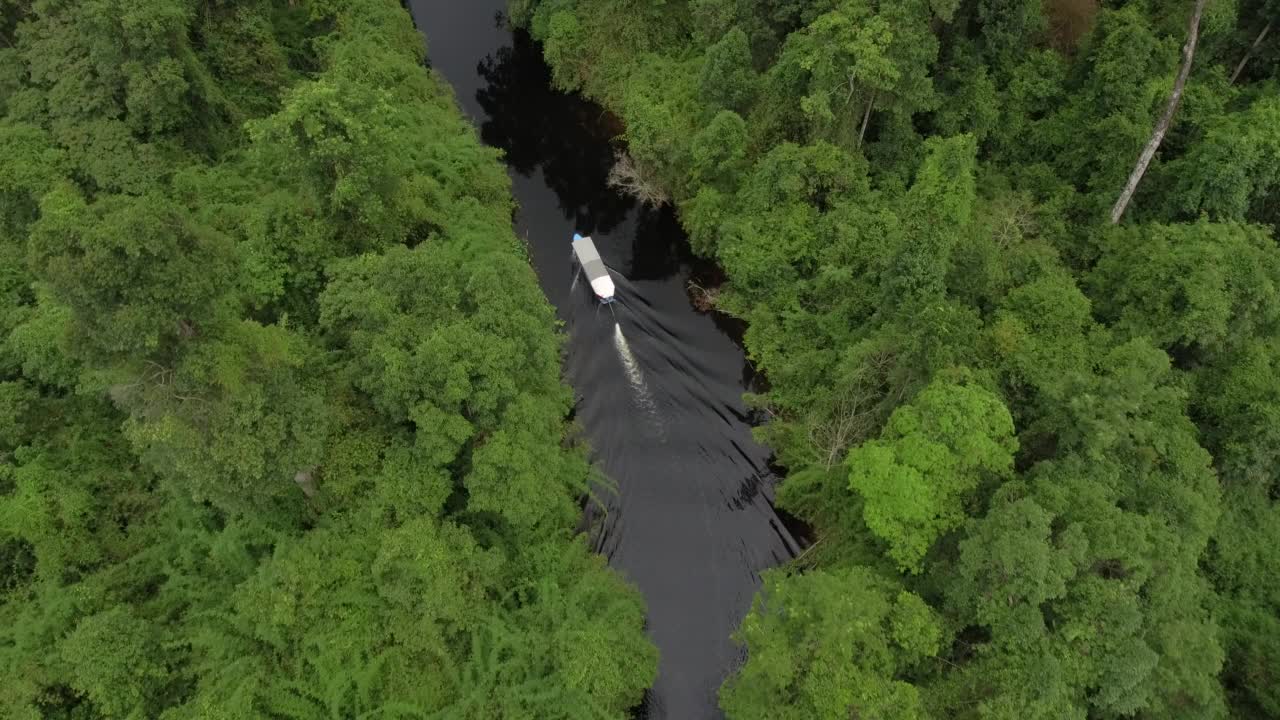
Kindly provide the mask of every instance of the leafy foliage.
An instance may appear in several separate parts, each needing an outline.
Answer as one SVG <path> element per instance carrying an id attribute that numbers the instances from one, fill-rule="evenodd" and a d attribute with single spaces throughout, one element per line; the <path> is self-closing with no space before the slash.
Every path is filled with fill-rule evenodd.
<path id="1" fill-rule="evenodd" d="M 766 575 L 765 585 L 737 636 L 753 649 L 748 663 L 722 690 L 722 704 L 731 716 L 747 718 L 841 718 L 861 716 L 908 719 L 924 717 L 919 689 L 902 679 L 916 662 L 936 655 L 941 634 L 936 616 L 920 598 L 861 568 L 835 573 L 816 571 L 789 579 L 775 570 Z"/>
<path id="2" fill-rule="evenodd" d="M 863 516 L 869 530 L 889 544 L 888 554 L 905 570 L 919 571 L 926 552 L 939 536 L 959 526 L 965 517 L 964 506 L 987 476 L 997 479 L 1011 474 L 1013 454 L 1016 448 L 1011 417 L 997 398 L 983 389 L 935 382 L 911 402 L 894 411 L 878 440 L 868 441 L 849 453 L 850 487 L 863 497 Z"/>
<path id="3" fill-rule="evenodd" d="M 68 2 L 0 3 L 0 145 L 7 160 L 0 171 L 0 672 L 0 715 L 7 718 L 622 717 L 652 681 L 656 663 L 638 596 L 574 535 L 588 473 L 585 452 L 565 439 L 571 396 L 560 381 L 555 321 L 510 226 L 509 180 L 460 115 L 449 91 L 425 70 L 420 36 L 396 2 Z"/>

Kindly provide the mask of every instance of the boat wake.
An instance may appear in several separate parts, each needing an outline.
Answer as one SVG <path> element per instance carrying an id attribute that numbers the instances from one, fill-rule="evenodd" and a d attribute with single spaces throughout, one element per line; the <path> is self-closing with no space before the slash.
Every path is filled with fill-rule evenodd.
<path id="1" fill-rule="evenodd" d="M 615 322 L 614 334 L 613 338 L 615 347 L 632 391 L 633 399 L 637 407 L 647 418 L 651 427 L 660 435 L 665 434 L 657 404 L 645 378 L 643 371 L 624 334 L 620 323 Z"/>

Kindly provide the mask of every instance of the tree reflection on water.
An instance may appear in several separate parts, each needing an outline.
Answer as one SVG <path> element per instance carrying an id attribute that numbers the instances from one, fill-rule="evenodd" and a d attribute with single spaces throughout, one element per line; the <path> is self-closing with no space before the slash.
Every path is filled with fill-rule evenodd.
<path id="1" fill-rule="evenodd" d="M 583 234 L 606 233 L 617 227 L 636 204 L 633 199 L 618 194 L 607 185 L 606 179 L 614 159 L 611 126 L 618 130 L 617 122 L 609 123 L 599 107 L 575 94 L 555 90 L 538 46 L 522 31 L 513 32 L 513 44 L 485 57 L 477 69 L 488 85 L 477 90 L 477 100 L 488 116 L 480 128 L 484 143 L 504 150 L 508 166 L 526 177 L 541 169 L 545 182 L 558 196 L 561 210 Z"/>

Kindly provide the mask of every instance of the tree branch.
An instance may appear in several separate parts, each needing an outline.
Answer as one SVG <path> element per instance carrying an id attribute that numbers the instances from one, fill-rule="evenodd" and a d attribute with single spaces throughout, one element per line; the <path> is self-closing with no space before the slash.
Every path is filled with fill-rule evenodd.
<path id="1" fill-rule="evenodd" d="M 863 142 L 875 99 L 875 92 L 872 92 L 871 96 L 868 102 L 861 126 L 856 147 L 859 150 Z"/>
<path id="2" fill-rule="evenodd" d="M 1269 20 L 1263 28 L 1255 40 L 1248 49 L 1236 67 L 1229 80 L 1229 84 L 1234 84 L 1254 52 L 1260 45 L 1267 35 L 1272 25 L 1272 21 Z"/>
<path id="3" fill-rule="evenodd" d="M 853 76 L 850 75 L 847 80 L 849 89 L 843 102 L 842 109 L 848 106 L 855 91 L 856 87 Z"/>
<path id="4" fill-rule="evenodd" d="M 1182 49 L 1183 60 L 1166 107 L 1155 128 L 1152 135 L 1139 157 L 1137 162 L 1111 212 L 1111 223 L 1116 224 L 1120 221 L 1131 199 L 1170 126 L 1181 100 L 1186 81 L 1189 75 L 1198 38 L 1199 25 L 1206 0 L 1196 0 L 1190 21 L 1187 40 Z"/>

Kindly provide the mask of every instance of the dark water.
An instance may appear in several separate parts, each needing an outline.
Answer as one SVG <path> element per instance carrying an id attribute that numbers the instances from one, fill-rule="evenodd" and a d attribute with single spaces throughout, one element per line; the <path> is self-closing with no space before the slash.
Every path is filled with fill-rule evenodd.
<path id="1" fill-rule="evenodd" d="M 753 441 L 741 396 L 752 374 L 725 323 L 693 309 L 685 290 L 692 268 L 686 240 L 670 212 L 645 211 L 607 187 L 605 179 L 614 155 L 610 140 L 619 130 L 596 105 L 553 90 L 538 48 L 522 35 L 509 32 L 499 18 L 504 0 L 417 0 L 408 4 L 427 38 L 431 66 L 452 84 L 461 106 L 479 126 L 483 141 L 505 151 L 520 209 L 515 230 L 527 240 L 542 287 L 564 321 L 569 339 L 565 372 L 579 399 L 576 415 L 594 449 L 595 463 L 617 484 L 596 538 L 598 550 L 641 589 L 649 609 L 649 630 L 661 654 L 660 674 L 639 715 L 650 719 L 694 720 L 719 717 L 715 691 L 743 657 L 729 637 L 744 615 L 759 584 L 759 572 L 793 557 L 797 545 L 771 506 L 773 478 L 767 466 L 768 452 Z M 621 304 L 599 307 L 572 265 L 569 241 L 574 230 L 591 235 L 618 282 Z"/>

